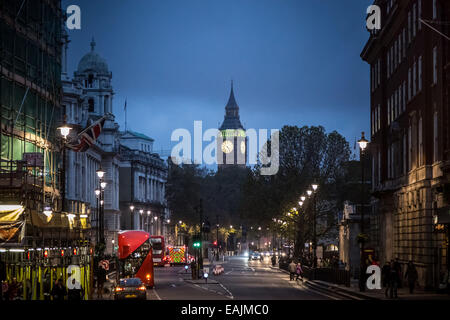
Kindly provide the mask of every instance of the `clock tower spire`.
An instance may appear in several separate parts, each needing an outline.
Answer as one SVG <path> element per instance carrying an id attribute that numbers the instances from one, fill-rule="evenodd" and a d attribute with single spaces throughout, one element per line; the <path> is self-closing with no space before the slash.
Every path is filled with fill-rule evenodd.
<path id="1" fill-rule="evenodd" d="M 225 108 L 225 114 L 223 123 L 219 129 L 221 137 L 219 137 L 220 145 L 218 145 L 218 158 L 219 170 L 225 166 L 235 165 L 244 166 L 246 165 L 247 157 L 247 141 L 244 128 L 240 121 L 239 108 L 235 98 L 233 80 L 231 80 L 231 88 L 229 98 Z"/>

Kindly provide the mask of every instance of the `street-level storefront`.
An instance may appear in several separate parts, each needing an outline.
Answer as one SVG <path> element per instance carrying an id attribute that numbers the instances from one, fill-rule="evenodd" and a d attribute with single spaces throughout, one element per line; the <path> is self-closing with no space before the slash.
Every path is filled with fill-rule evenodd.
<path id="1" fill-rule="evenodd" d="M 450 283 L 449 274 L 450 276 L 450 250 L 449 246 L 450 230 L 450 206 L 437 209 L 437 213 L 434 217 L 434 231 L 437 242 L 439 246 L 437 253 L 437 263 L 439 275 L 439 289 L 449 289 Z"/>

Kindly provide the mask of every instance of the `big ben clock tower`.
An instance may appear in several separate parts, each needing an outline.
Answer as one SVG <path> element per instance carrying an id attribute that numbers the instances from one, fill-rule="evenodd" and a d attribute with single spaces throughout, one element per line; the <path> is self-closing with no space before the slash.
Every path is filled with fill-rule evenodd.
<path id="1" fill-rule="evenodd" d="M 219 170 L 225 167 L 232 166 L 241 166 L 245 167 L 247 162 L 247 142 L 245 130 L 240 121 L 239 111 L 239 107 L 235 100 L 233 88 L 233 82 L 231 82 L 231 90 L 228 102 L 225 108 L 225 114 L 223 123 L 219 129 L 220 135 L 218 138 L 218 166 Z"/>

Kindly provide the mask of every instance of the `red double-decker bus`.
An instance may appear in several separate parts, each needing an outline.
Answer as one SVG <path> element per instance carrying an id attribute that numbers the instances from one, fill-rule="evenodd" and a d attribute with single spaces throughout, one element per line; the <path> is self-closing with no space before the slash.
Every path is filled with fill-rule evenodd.
<path id="1" fill-rule="evenodd" d="M 154 265 L 160 266 L 164 266 L 165 262 L 166 262 L 165 255 L 165 246 L 164 237 L 162 236 L 156 235 L 152 235 L 151 234 L 150 239 L 152 246 L 153 259 Z"/>
<path id="2" fill-rule="evenodd" d="M 140 278 L 143 283 L 148 287 L 154 287 L 154 277 L 153 262 L 152 247 L 149 233 L 142 231 L 133 231 L 121 231 L 118 235 L 118 253 L 121 264 L 121 270 L 120 274 L 122 278 L 133 277 Z"/>

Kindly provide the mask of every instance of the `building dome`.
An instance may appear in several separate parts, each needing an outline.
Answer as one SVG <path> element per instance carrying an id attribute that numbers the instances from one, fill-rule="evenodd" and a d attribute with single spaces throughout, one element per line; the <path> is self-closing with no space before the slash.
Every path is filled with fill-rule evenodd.
<path id="1" fill-rule="evenodd" d="M 93 72 L 100 74 L 109 74 L 108 66 L 105 60 L 99 55 L 94 51 L 96 43 L 95 43 L 94 38 L 91 43 L 91 51 L 84 56 L 80 61 L 78 65 L 78 73 L 82 73 Z"/>

